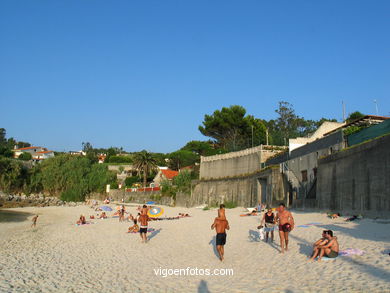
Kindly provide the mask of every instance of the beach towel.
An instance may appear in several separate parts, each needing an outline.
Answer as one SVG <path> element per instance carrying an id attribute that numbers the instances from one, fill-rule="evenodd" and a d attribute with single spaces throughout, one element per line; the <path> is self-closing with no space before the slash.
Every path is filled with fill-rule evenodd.
<path id="1" fill-rule="evenodd" d="M 241 214 L 240 217 L 252 216 L 256 216 L 259 214 L 255 213 L 253 214 Z"/>
<path id="2" fill-rule="evenodd" d="M 365 254 L 365 252 L 359 249 L 348 248 L 340 251 L 339 250 L 339 255 L 342 256 L 348 256 L 357 255 L 361 256 L 361 255 Z"/>
<path id="3" fill-rule="evenodd" d="M 304 228 L 308 228 L 308 227 L 322 224 L 323 223 L 315 222 L 311 222 L 313 223 L 302 224 L 304 225 L 299 225 L 296 227 Z"/>

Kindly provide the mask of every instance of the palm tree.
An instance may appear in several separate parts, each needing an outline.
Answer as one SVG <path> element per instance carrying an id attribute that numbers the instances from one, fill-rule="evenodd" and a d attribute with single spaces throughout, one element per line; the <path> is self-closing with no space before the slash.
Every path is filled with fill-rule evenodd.
<path id="1" fill-rule="evenodd" d="M 155 158 L 153 157 L 152 153 L 148 152 L 145 150 L 135 154 L 133 160 L 133 164 L 134 166 L 137 170 L 140 175 L 141 170 L 143 173 L 143 184 L 144 188 L 146 187 L 147 179 L 147 175 L 151 173 L 152 171 L 157 169 L 157 162 Z"/>

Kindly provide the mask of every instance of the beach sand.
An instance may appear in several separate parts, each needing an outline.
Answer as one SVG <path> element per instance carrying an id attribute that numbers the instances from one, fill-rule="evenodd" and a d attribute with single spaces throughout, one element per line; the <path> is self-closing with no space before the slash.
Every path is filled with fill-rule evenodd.
<path id="1" fill-rule="evenodd" d="M 148 234 L 151 238 L 147 244 L 141 244 L 139 234 L 126 234 L 130 222 L 119 222 L 117 217 L 104 220 L 91 220 L 94 224 L 79 226 L 74 225 L 80 214 L 87 216 L 97 213 L 87 206 L 74 207 L 16 208 L 11 210 L 28 213 L 11 221 L 0 221 L 0 292 L 332 292 L 390 292 L 390 256 L 383 253 L 390 248 L 390 222 L 366 219 L 350 222 L 340 219 L 330 220 L 325 214 L 293 212 L 297 226 L 315 222 L 319 224 L 296 228 L 290 234 L 290 250 L 284 255 L 279 253 L 279 238 L 277 234 L 272 245 L 259 240 L 258 231 L 259 217 L 240 217 L 244 209 L 238 208 L 225 211 L 231 227 L 225 248 L 225 261 L 221 264 L 214 250 L 215 232 L 210 229 L 217 210 L 207 210 L 164 207 L 166 216 L 177 216 L 179 212 L 189 213 L 192 217 L 175 220 L 155 221 L 148 225 L 156 230 Z M 331 261 L 307 263 L 307 256 L 311 251 L 311 244 L 319 238 L 323 229 L 333 229 L 342 249 L 357 248 L 366 251 L 362 256 L 343 256 Z M 189 274 L 201 269 L 233 269 L 233 276 L 218 276 L 194 275 L 170 276 L 156 275 L 155 271 L 167 269 L 188 269 Z M 40 214 L 36 228 L 30 228 L 33 214 Z M 127 207 L 135 215 L 135 207 Z"/>

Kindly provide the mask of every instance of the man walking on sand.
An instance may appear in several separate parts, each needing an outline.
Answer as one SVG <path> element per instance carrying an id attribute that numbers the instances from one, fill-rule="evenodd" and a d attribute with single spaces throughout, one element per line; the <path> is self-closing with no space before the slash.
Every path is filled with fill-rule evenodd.
<path id="1" fill-rule="evenodd" d="M 225 206 L 221 205 L 219 210 L 218 211 L 218 216 L 219 217 L 215 218 L 214 222 L 211 226 L 211 230 L 215 228 L 217 233 L 216 238 L 216 246 L 219 256 L 220 260 L 223 261 L 224 259 L 224 246 L 226 243 L 226 236 L 227 238 L 226 231 L 230 229 L 228 221 L 226 220 L 224 207 Z"/>
<path id="2" fill-rule="evenodd" d="M 283 253 L 288 250 L 288 240 L 289 232 L 293 230 L 294 228 L 294 219 L 292 215 L 289 211 L 285 209 L 285 204 L 280 202 L 279 206 L 278 211 L 276 218 L 276 222 L 280 223 L 279 224 L 279 233 L 280 239 L 281 253 Z"/>
<path id="3" fill-rule="evenodd" d="M 140 224 L 140 231 L 139 229 L 141 239 L 143 243 L 146 243 L 147 241 L 147 234 L 148 224 L 149 218 L 147 214 L 141 214 L 138 219 L 138 221 Z"/>

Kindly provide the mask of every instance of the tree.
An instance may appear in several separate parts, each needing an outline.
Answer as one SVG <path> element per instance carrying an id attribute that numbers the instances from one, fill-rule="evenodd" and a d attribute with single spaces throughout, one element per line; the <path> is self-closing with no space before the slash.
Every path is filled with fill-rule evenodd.
<path id="1" fill-rule="evenodd" d="M 145 150 L 144 149 L 143 151 L 136 153 L 133 158 L 133 164 L 136 169 L 137 169 L 139 174 L 142 172 L 143 174 L 143 186 L 146 187 L 147 179 L 147 175 L 151 173 L 153 171 L 157 169 L 157 164 L 156 160 L 153 155 Z"/>
<path id="2" fill-rule="evenodd" d="M 197 162 L 199 162 L 200 158 L 196 153 L 186 150 L 181 150 L 174 152 L 169 155 L 169 159 L 168 164 L 169 168 L 174 170 L 178 170 L 182 167 L 190 166 L 194 165 Z"/>
<path id="3" fill-rule="evenodd" d="M 281 136 L 283 140 L 283 144 L 287 144 L 288 139 L 294 137 L 298 136 L 297 135 L 296 131 L 299 125 L 302 121 L 295 113 L 294 108 L 293 110 L 293 105 L 289 103 L 284 101 L 280 101 L 278 109 L 274 111 L 279 115 L 279 116 L 276 121 L 276 125 L 281 134 Z"/>
<path id="4" fill-rule="evenodd" d="M 228 108 L 224 107 L 220 110 L 216 110 L 212 115 L 205 115 L 203 125 L 199 126 L 199 131 L 204 135 L 213 138 L 220 147 L 229 151 L 234 151 L 253 146 L 252 145 L 252 128 L 254 136 L 253 140 L 253 145 L 257 145 L 265 142 L 265 133 L 266 129 L 264 124 L 260 119 L 256 119 L 252 116 L 245 116 L 246 110 L 242 106 L 234 105 Z"/>
<path id="5" fill-rule="evenodd" d="M 347 123 L 349 123 L 353 121 L 361 118 L 365 116 L 364 114 L 358 111 L 356 111 L 354 112 L 349 114 L 348 118 L 346 120 Z"/>
<path id="6" fill-rule="evenodd" d="M 6 145 L 4 144 L 7 142 L 6 137 L 6 129 L 2 128 L 0 128 L 0 146 Z"/>

